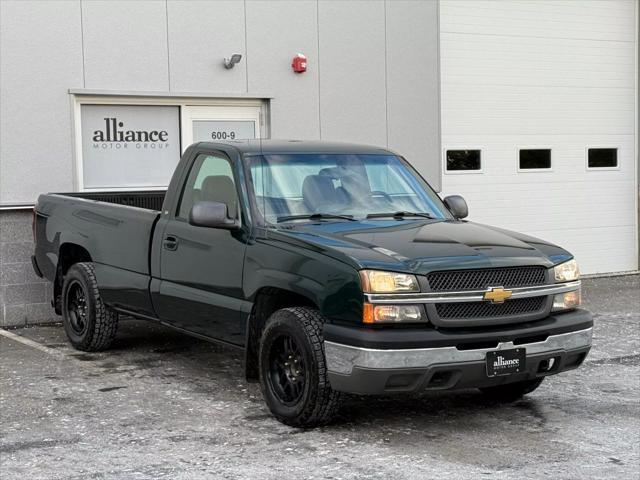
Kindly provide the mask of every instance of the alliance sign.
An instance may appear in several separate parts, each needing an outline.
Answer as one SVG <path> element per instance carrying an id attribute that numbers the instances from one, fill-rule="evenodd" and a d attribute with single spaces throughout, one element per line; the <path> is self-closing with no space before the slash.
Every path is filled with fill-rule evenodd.
<path id="1" fill-rule="evenodd" d="M 104 118 L 105 124 L 104 130 L 98 130 L 94 131 L 93 142 L 116 142 L 120 143 L 125 142 L 166 142 L 168 139 L 168 132 L 164 130 L 163 131 L 129 130 L 117 130 L 124 127 L 124 123 L 115 118 Z"/>
<path id="2" fill-rule="evenodd" d="M 180 158 L 180 115 L 179 106 L 99 105 L 81 105 L 82 163 L 82 188 L 87 189 L 101 189 L 166 187 Z"/>

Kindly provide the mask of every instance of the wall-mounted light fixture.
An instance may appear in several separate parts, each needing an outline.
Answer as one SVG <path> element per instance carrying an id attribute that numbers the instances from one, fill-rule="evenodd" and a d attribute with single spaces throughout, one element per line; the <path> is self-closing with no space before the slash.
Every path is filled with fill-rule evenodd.
<path id="1" fill-rule="evenodd" d="M 224 65 L 226 69 L 232 69 L 235 65 L 236 64 L 240 62 L 242 58 L 242 54 L 234 54 L 229 58 L 224 58 Z"/>

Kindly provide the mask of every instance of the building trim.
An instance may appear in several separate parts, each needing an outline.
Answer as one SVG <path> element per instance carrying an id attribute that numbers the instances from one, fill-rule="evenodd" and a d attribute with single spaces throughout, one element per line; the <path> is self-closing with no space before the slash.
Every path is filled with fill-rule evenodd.
<path id="1" fill-rule="evenodd" d="M 636 268 L 640 271 L 640 184 L 639 180 L 640 156 L 639 152 L 640 122 L 640 108 L 639 104 L 640 98 L 640 78 L 639 73 L 640 53 L 639 43 L 640 41 L 640 3 L 636 1 L 635 6 L 636 19 L 635 26 L 635 82 L 636 86 L 635 93 L 635 139 L 634 143 L 635 153 L 635 170 L 634 174 L 635 180 L 635 186 L 636 226 Z"/>
<path id="2" fill-rule="evenodd" d="M 25 203 L 13 204 L 8 203 L 4 204 L 0 204 L 0 211 L 26 210 L 28 210 L 32 209 L 35 205 L 34 203 L 29 204 Z"/>
<path id="3" fill-rule="evenodd" d="M 271 94 L 242 93 L 232 92 L 209 93 L 201 92 L 181 92 L 159 91 L 140 91 L 118 90 L 108 90 L 75 88 L 69 88 L 68 93 L 74 95 L 110 97 L 135 97 L 172 98 L 212 99 L 253 99 L 257 100 L 272 99 L 276 97 Z"/>
<path id="4" fill-rule="evenodd" d="M 443 152 L 442 127 L 442 87 L 441 52 L 441 23 L 440 0 L 438 0 L 436 6 L 436 44 L 437 93 L 437 123 L 436 127 L 437 133 L 437 152 Z M 439 177 L 438 188 L 434 189 L 440 194 L 443 190 L 444 178 L 446 164 L 441 161 L 438 163 Z M 444 161 L 446 162 L 446 157 Z"/>

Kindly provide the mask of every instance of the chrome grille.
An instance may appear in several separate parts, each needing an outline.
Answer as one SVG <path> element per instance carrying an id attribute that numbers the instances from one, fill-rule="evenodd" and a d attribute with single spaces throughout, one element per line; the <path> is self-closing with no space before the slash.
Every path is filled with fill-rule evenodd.
<path id="1" fill-rule="evenodd" d="M 436 309 L 440 318 L 445 319 L 463 319 L 484 318 L 501 317 L 534 313 L 543 309 L 545 305 L 546 296 L 524 298 L 508 300 L 501 304 L 494 304 L 486 302 L 470 302 L 446 303 L 436 304 Z"/>
<path id="2" fill-rule="evenodd" d="M 541 266 L 524 266 L 522 267 L 515 267 L 495 268 L 432 272 L 427 275 L 427 279 L 430 289 L 435 292 L 442 291 L 483 290 L 489 287 L 500 286 L 506 288 L 523 287 L 527 286 L 542 285 L 546 283 L 546 269 Z"/>

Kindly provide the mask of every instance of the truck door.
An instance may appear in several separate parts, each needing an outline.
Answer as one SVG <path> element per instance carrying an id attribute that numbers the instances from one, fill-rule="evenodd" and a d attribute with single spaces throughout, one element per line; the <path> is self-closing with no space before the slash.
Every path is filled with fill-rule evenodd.
<path id="1" fill-rule="evenodd" d="M 175 210 L 169 213 L 160 242 L 160 283 L 157 298 L 156 309 L 160 319 L 186 330 L 240 345 L 244 343 L 244 327 L 241 323 L 242 287 L 243 262 L 247 236 L 244 230 L 230 230 L 189 225 L 188 218 L 190 209 L 197 201 L 213 201 L 227 203 L 230 218 L 235 218 L 241 207 L 238 197 L 236 164 L 222 152 L 200 153 L 192 163 Z"/>

